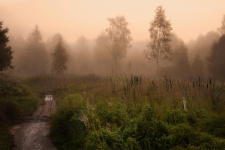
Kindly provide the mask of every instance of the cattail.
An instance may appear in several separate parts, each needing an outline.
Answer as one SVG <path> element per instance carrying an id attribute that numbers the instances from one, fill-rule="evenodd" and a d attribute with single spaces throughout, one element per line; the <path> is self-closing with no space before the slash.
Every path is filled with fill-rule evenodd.
<path id="1" fill-rule="evenodd" d="M 171 77 L 169 80 L 171 88 L 172 90 L 172 84 Z"/>

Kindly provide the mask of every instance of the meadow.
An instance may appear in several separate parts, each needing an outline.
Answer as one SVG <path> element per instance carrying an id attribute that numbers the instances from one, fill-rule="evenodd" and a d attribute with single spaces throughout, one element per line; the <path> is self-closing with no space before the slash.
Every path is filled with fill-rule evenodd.
<path id="1" fill-rule="evenodd" d="M 167 77 L 155 79 L 151 79 L 147 77 L 137 76 L 111 75 L 111 76 L 100 77 L 93 75 L 87 76 L 75 76 L 61 77 L 58 81 L 61 86 L 57 86 L 52 92 L 58 104 L 57 110 L 50 121 L 51 127 L 51 137 L 55 145 L 60 149 L 155 149 L 221 149 L 225 149 L 225 113 L 224 109 L 225 99 L 225 91 L 224 84 L 210 78 L 203 81 L 200 77 L 196 81 L 172 79 Z M 184 108 L 184 100 L 186 104 L 186 111 Z"/>
<path id="2" fill-rule="evenodd" d="M 57 103 L 57 109 L 55 114 L 50 117 L 50 137 L 58 149 L 66 150 L 71 149 L 147 149 L 171 149 L 175 150 L 190 149 L 225 149 L 225 89 L 224 84 L 211 78 L 205 79 L 198 78 L 195 80 L 174 79 L 165 77 L 161 78 L 152 78 L 141 76 L 110 75 L 102 77 L 92 74 L 90 75 L 67 75 L 63 76 L 43 75 L 35 76 L 27 78 L 10 77 L 10 79 L 1 79 L 0 93 L 1 97 L 0 102 L 0 133 L 0 149 L 10 149 L 13 145 L 13 137 L 9 133 L 10 126 L 19 123 L 25 116 L 30 115 L 34 112 L 38 105 L 43 104 L 43 98 L 45 94 L 52 94 Z"/>

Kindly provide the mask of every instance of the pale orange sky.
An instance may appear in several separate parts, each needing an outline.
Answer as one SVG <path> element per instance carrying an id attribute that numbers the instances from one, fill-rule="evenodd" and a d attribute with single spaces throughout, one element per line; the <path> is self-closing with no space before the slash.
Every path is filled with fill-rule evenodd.
<path id="1" fill-rule="evenodd" d="M 95 39 L 108 25 L 107 18 L 121 15 L 125 16 L 129 24 L 132 38 L 136 41 L 149 39 L 149 23 L 153 18 L 155 14 L 154 10 L 158 5 L 162 5 L 166 12 L 167 19 L 170 20 L 173 28 L 173 32 L 175 33 L 187 43 L 190 39 L 195 39 L 198 35 L 206 33 L 210 31 L 216 31 L 221 25 L 222 18 L 225 13 L 225 0 L 0 0 L 0 21 L 3 21 L 3 27 L 7 26 L 10 30 L 10 34 L 22 35 L 25 39 L 34 28 L 37 23 L 45 40 L 49 38 L 56 33 L 61 33 L 67 41 L 74 42 L 82 35 L 90 39 Z"/>

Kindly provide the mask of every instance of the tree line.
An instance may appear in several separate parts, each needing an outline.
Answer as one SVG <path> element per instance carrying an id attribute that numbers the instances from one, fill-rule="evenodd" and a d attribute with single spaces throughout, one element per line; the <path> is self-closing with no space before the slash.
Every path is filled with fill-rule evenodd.
<path id="1" fill-rule="evenodd" d="M 143 51 L 145 57 L 149 62 L 154 61 L 156 65 L 156 69 L 157 75 L 161 75 L 187 78 L 191 76 L 195 77 L 202 76 L 211 76 L 223 80 L 225 76 L 225 70 L 223 65 L 225 63 L 223 58 L 225 54 L 225 16 L 222 21 L 222 26 L 218 29 L 219 34 L 215 41 L 210 40 L 211 44 L 208 49 L 209 53 L 203 57 L 205 47 L 197 54 L 193 55 L 192 63 L 190 62 L 188 46 L 172 32 L 172 27 L 170 21 L 167 19 L 165 11 L 162 6 L 158 6 L 155 10 L 155 16 L 150 22 L 149 33 L 150 39 Z M 44 74 L 51 70 L 51 72 L 60 75 L 65 73 L 68 69 L 68 63 L 73 62 L 80 63 L 80 65 L 84 70 L 88 65 L 88 58 L 84 53 L 88 53 L 88 49 L 87 40 L 83 37 L 78 40 L 76 47 L 82 51 L 77 56 L 77 58 L 82 59 L 83 64 L 70 58 L 70 54 L 68 51 L 68 46 L 61 34 L 57 34 L 46 44 L 43 42 L 41 33 L 37 25 L 24 43 L 23 52 L 20 56 L 18 62 L 19 62 L 21 71 L 33 74 Z M 113 62 L 111 68 L 116 69 L 120 67 L 121 60 L 126 57 L 127 50 L 131 48 L 131 32 L 127 25 L 129 25 L 124 16 L 117 16 L 113 18 L 108 18 L 109 26 L 95 39 L 94 54 L 99 64 L 107 66 L 109 61 Z M 1 21 L 0 26 L 0 71 L 2 72 L 13 68 L 12 61 L 13 55 L 13 51 L 9 45 L 9 39 L 7 35 L 8 31 L 8 28 L 3 28 Z M 130 60 L 128 66 L 130 69 L 132 60 Z M 51 49 L 51 55 L 49 55 L 48 49 Z M 198 47 L 192 49 L 202 49 Z"/>

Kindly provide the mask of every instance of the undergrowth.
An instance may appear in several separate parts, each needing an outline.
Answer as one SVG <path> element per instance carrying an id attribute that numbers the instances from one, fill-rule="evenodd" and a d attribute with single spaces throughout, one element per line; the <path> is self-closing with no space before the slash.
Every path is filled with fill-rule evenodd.
<path id="1" fill-rule="evenodd" d="M 24 85 L 14 82 L 13 82 L 8 79 L 4 78 L 0 78 L 0 149 L 3 150 L 8 150 L 12 148 L 13 144 L 13 138 L 9 131 L 10 131 L 10 127 L 14 124 L 19 123 L 19 122 L 24 116 L 31 115 L 37 107 L 39 101 L 37 97 L 30 89 L 30 88 Z"/>
<path id="2" fill-rule="evenodd" d="M 224 106 L 225 90 L 223 84 L 210 81 L 197 81 L 193 82 L 182 80 L 163 79 L 153 80 L 141 77 L 121 77 L 112 77 L 105 79 L 95 79 L 87 80 L 85 79 L 75 80 L 60 90 L 59 90 L 65 97 L 58 101 L 58 108 L 51 121 L 51 137 L 55 145 L 60 149 L 126 149 L 158 149 L 166 150 L 171 149 L 175 150 L 188 149 L 225 149 L 225 115 Z M 183 100 L 185 100 L 187 105 L 187 111 L 184 110 Z"/>

